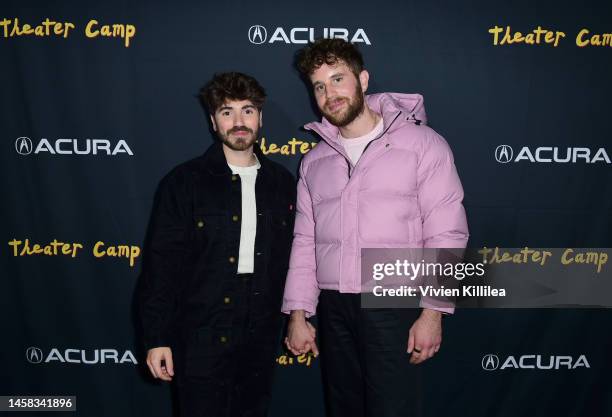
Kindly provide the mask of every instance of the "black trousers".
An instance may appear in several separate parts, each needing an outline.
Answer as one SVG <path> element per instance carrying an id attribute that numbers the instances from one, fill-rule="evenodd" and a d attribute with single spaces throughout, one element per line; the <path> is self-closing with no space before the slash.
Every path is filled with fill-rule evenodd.
<path id="1" fill-rule="evenodd" d="M 251 274 L 239 274 L 232 292 L 234 307 L 225 314 L 232 314 L 231 327 L 225 328 L 199 328 L 193 339 L 186 343 L 176 367 L 176 389 L 181 417 L 265 417 L 269 406 L 275 360 L 279 348 L 280 326 L 280 311 L 277 318 L 263 321 L 253 320 L 253 280 L 258 278 Z"/>
<path id="2" fill-rule="evenodd" d="M 318 315 L 318 332 L 320 341 L 321 361 L 327 412 L 328 417 L 410 417 L 422 415 L 421 396 L 422 384 L 420 366 L 409 364 L 410 355 L 406 353 L 409 329 L 420 313 L 420 309 L 361 309 L 360 304 L 360 295 L 342 293 L 331 290 L 322 290 L 319 298 Z"/>

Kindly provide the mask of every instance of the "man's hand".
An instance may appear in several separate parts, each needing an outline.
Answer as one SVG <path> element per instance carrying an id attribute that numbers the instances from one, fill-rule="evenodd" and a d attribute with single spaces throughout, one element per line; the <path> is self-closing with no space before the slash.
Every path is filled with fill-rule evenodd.
<path id="1" fill-rule="evenodd" d="M 172 354 L 170 347 L 158 347 L 148 350 L 147 359 L 146 361 L 151 373 L 153 377 L 161 379 L 165 381 L 171 381 L 174 374 Z M 165 364 L 161 364 L 163 360 Z"/>
<path id="2" fill-rule="evenodd" d="M 439 311 L 428 309 L 423 309 L 419 318 L 413 324 L 410 329 L 408 341 L 407 352 L 412 354 L 410 360 L 411 365 L 421 363 L 435 355 L 438 351 L 442 340 L 441 314 Z"/>
<path id="3" fill-rule="evenodd" d="M 303 310 L 295 310 L 297 311 L 292 311 L 288 327 L 287 337 L 285 339 L 285 343 L 288 349 L 295 355 L 305 354 L 306 352 L 312 351 L 315 357 L 319 354 L 318 348 L 315 341 L 316 337 L 316 330 L 312 324 L 306 321 Z"/>

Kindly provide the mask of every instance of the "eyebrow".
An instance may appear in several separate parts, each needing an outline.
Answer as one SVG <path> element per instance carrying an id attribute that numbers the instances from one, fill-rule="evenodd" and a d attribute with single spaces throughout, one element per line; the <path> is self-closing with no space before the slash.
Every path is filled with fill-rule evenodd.
<path id="1" fill-rule="evenodd" d="M 337 72 L 328 77 L 330 79 L 340 76 L 344 76 L 346 74 L 343 72 Z M 324 84 L 320 81 L 317 81 L 313 83 L 313 87 L 315 87 L 320 84 Z"/>
<path id="2" fill-rule="evenodd" d="M 217 111 L 217 112 L 221 112 L 225 110 L 233 110 L 233 107 L 227 106 L 221 106 Z M 245 109 L 249 108 L 256 109 L 256 106 L 252 104 L 248 104 L 244 106 L 240 109 Z"/>

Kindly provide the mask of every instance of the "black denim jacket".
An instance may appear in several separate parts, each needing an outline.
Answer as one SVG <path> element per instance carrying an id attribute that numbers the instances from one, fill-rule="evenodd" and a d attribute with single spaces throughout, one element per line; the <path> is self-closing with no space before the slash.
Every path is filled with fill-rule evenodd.
<path id="1" fill-rule="evenodd" d="M 233 175 L 227 163 L 220 143 L 214 143 L 203 155 L 178 166 L 163 178 L 156 194 L 143 254 L 143 267 L 136 295 L 145 348 L 174 345 L 175 338 L 191 334 L 203 327 L 214 328 L 227 322 L 232 310 L 231 283 L 237 272 L 241 222 L 241 183 L 238 175 Z M 256 180 L 257 232 L 256 230 L 254 272 L 257 278 L 253 284 L 254 304 L 252 309 L 255 320 L 275 320 L 279 317 L 292 240 L 295 209 L 296 187 L 295 180 L 286 168 L 265 158 L 256 144 L 254 148 L 261 165 Z"/>

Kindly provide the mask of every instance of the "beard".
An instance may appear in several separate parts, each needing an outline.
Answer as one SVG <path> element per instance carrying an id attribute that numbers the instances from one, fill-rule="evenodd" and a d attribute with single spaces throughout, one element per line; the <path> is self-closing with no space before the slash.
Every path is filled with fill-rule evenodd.
<path id="1" fill-rule="evenodd" d="M 364 104 L 363 92 L 359 83 L 357 83 L 356 86 L 355 91 L 352 97 L 336 97 L 327 101 L 321 111 L 328 121 L 337 127 L 344 127 L 352 122 L 363 112 L 365 107 Z M 343 100 L 346 104 L 345 108 L 335 112 L 333 112 L 327 107 L 333 103 L 335 104 Z"/>
<path id="2" fill-rule="evenodd" d="M 229 148 L 235 151 L 242 151 L 246 150 L 254 144 L 257 139 L 258 135 L 258 129 L 254 131 L 244 126 L 236 126 L 224 133 L 218 131 L 218 135 L 223 143 Z M 243 131 L 249 134 L 241 136 L 234 134 L 239 131 Z"/>

